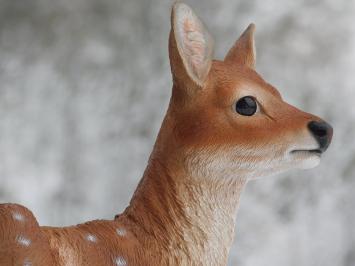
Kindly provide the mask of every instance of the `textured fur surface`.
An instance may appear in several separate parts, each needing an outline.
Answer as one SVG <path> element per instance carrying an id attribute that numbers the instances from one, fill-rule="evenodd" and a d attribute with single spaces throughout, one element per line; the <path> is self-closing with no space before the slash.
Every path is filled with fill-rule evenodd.
<path id="1" fill-rule="evenodd" d="M 113 220 L 99 220 L 64 228 L 40 227 L 31 212 L 23 206 L 12 204 L 0 204 L 0 265 L 225 265 L 234 235 L 235 221 L 241 192 L 249 179 L 273 174 L 293 168 L 308 168 L 319 164 L 320 156 L 313 153 L 291 151 L 316 149 L 318 144 L 307 128 L 308 122 L 320 119 L 303 112 L 284 102 L 276 89 L 261 78 L 255 71 L 254 25 L 249 26 L 229 52 L 224 61 L 213 60 L 213 41 L 203 24 L 186 4 L 175 3 L 172 13 L 172 26 L 169 43 L 169 51 L 173 80 L 173 87 L 171 101 L 145 172 L 127 209 Z M 234 110 L 235 103 L 240 97 L 252 95 L 258 101 L 258 110 L 252 117 L 240 116 Z"/>

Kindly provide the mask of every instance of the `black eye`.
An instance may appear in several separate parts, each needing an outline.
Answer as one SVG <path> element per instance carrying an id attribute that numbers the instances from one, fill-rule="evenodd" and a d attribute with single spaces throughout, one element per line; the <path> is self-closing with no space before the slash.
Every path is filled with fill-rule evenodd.
<path id="1" fill-rule="evenodd" d="M 257 104 L 254 98 L 250 96 L 246 96 L 244 97 L 239 99 L 236 104 L 236 109 L 237 113 L 238 113 L 245 116 L 252 116 L 257 110 Z"/>

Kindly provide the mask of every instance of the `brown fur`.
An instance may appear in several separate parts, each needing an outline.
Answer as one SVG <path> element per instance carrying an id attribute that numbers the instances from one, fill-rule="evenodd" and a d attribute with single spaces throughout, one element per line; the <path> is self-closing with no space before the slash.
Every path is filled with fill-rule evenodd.
<path id="1" fill-rule="evenodd" d="M 224 61 L 212 61 L 212 44 L 205 29 L 190 16 L 185 24 L 185 30 L 197 30 L 204 34 L 186 41 L 194 47 L 189 55 L 176 39 L 176 26 L 172 18 L 169 51 L 174 84 L 169 107 L 147 167 L 127 209 L 113 220 L 99 220 L 65 228 L 40 227 L 31 212 L 24 207 L 13 204 L 0 204 L 0 265 L 181 265 L 225 265 L 234 234 L 235 221 L 240 195 L 248 179 L 271 174 L 293 168 L 309 158 L 287 157 L 288 149 L 296 145 L 316 145 L 307 128 L 307 122 L 320 119 L 285 103 L 276 89 L 264 81 L 254 70 L 255 56 L 253 35 L 254 26 L 249 27 L 232 48 Z M 239 116 L 233 109 L 236 100 L 245 95 L 251 95 L 259 100 L 260 112 L 251 117 Z M 173 9 L 189 7 L 178 3 Z M 192 60 L 184 57 L 197 55 Z"/>

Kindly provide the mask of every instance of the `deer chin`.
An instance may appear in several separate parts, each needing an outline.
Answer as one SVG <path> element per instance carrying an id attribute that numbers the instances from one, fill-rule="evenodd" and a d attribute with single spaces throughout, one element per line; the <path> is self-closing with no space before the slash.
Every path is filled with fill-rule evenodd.
<path id="1" fill-rule="evenodd" d="M 315 167 L 319 165 L 321 158 L 322 153 L 320 150 L 316 149 L 312 149 L 308 150 L 294 150 L 290 152 L 290 156 L 292 157 L 292 161 L 296 164 L 296 168 L 303 169 L 310 169 Z"/>

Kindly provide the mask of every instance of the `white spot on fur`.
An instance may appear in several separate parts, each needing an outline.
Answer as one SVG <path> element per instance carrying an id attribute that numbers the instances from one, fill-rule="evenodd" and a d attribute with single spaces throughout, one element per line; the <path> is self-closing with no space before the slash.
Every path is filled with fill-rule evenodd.
<path id="1" fill-rule="evenodd" d="M 25 219 L 23 215 L 21 213 L 17 212 L 13 212 L 12 215 L 13 219 L 19 221 L 24 221 Z"/>
<path id="2" fill-rule="evenodd" d="M 116 257 L 115 262 L 116 265 L 118 266 L 127 265 L 127 263 L 125 259 L 121 256 L 117 256 L 119 257 Z"/>
<path id="3" fill-rule="evenodd" d="M 86 236 L 86 240 L 92 242 L 97 242 L 97 237 L 95 235 L 89 234 Z"/>
<path id="4" fill-rule="evenodd" d="M 126 230 L 123 228 L 117 228 L 116 231 L 117 235 L 121 236 L 125 236 L 126 234 Z"/>
<path id="5" fill-rule="evenodd" d="M 32 266 L 32 264 L 30 260 L 29 259 L 25 259 L 23 266 Z"/>
<path id="6" fill-rule="evenodd" d="M 25 236 L 19 235 L 16 239 L 19 244 L 27 247 L 30 246 L 31 242 L 31 240 L 27 238 L 23 237 Z"/>

